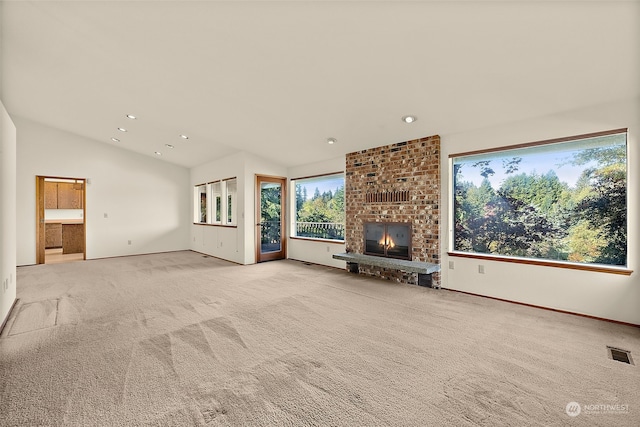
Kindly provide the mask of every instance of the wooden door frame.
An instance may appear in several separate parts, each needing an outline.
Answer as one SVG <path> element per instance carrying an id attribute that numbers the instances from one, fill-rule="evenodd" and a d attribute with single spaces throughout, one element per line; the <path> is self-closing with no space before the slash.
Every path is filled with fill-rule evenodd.
<path id="1" fill-rule="evenodd" d="M 286 259 L 287 255 L 287 231 L 286 227 L 287 209 L 287 178 L 278 176 L 260 175 L 256 174 L 255 177 L 255 220 L 255 259 L 256 263 L 279 259 Z M 262 256 L 261 245 L 261 232 L 260 228 L 261 210 L 261 189 L 260 182 L 270 182 L 280 184 L 282 189 L 281 196 L 281 251 L 274 252 L 275 256 Z"/>
<path id="2" fill-rule="evenodd" d="M 82 193 L 83 225 L 83 236 L 84 240 L 83 249 L 83 260 L 86 260 L 86 198 L 87 180 L 84 178 L 77 178 L 53 176 L 46 176 L 36 175 L 36 264 L 45 264 L 45 206 L 44 194 L 45 196 L 44 185 L 45 179 L 51 179 L 70 180 L 81 181 L 83 185 Z"/>
<path id="3" fill-rule="evenodd" d="M 44 187 L 44 176 L 36 176 L 36 264 L 45 264 L 45 245 L 46 247 L 45 238 L 45 216 L 44 212 L 45 208 L 44 197 L 45 192 Z"/>

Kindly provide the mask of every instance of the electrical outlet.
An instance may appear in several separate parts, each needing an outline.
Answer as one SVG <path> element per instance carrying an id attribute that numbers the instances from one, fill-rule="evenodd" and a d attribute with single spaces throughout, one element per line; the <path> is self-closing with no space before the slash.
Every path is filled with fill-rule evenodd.
<path id="1" fill-rule="evenodd" d="M 104 213 L 104 218 L 108 218 L 108 213 Z"/>
<path id="2" fill-rule="evenodd" d="M 328 246 L 326 246 L 326 251 L 329 252 L 330 252 L 330 247 Z"/>
<path id="3" fill-rule="evenodd" d="M 132 245 L 132 241 L 130 240 L 128 240 L 128 245 Z"/>
<path id="4" fill-rule="evenodd" d="M 483 274 L 485 273 L 485 269 L 484 265 L 478 265 L 478 273 Z"/>
<path id="5" fill-rule="evenodd" d="M 194 243 L 196 241 L 196 237 L 194 235 L 193 239 Z"/>
<path id="6" fill-rule="evenodd" d="M 454 267 L 454 261 L 449 261 L 449 269 L 452 269 L 453 271 Z"/>

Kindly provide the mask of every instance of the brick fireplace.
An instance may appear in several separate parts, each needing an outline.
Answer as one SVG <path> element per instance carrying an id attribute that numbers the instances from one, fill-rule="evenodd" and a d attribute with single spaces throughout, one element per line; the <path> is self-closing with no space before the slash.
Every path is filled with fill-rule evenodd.
<path id="1" fill-rule="evenodd" d="M 414 261 L 440 263 L 439 217 L 440 185 L 440 139 L 437 135 L 347 154 L 345 184 L 346 224 L 345 236 L 347 252 L 365 254 L 365 223 L 380 223 L 409 224 L 411 233 L 409 258 Z M 417 274 L 371 266 L 361 266 L 360 273 L 405 283 L 417 284 Z M 440 273 L 433 273 L 432 280 L 435 287 L 440 285 Z"/>

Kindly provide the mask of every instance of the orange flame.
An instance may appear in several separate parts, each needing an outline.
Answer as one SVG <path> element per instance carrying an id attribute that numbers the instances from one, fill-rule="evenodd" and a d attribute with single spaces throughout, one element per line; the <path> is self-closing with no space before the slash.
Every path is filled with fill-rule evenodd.
<path id="1" fill-rule="evenodd" d="M 388 234 L 385 234 L 382 238 L 378 243 L 388 248 L 394 248 L 395 246 L 395 244 L 392 239 Z"/>

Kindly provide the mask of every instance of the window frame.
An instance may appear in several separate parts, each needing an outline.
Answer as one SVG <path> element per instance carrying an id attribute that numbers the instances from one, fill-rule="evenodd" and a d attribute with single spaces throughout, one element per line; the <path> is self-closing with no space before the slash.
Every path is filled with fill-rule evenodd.
<path id="1" fill-rule="evenodd" d="M 205 225 L 209 219 L 209 209 L 208 205 L 210 202 L 209 191 L 208 184 L 202 183 L 194 186 L 194 207 L 193 218 L 194 224 Z M 202 197 L 203 193 L 205 196 L 205 221 L 202 220 Z"/>
<path id="2" fill-rule="evenodd" d="M 238 190 L 237 177 L 222 180 L 224 189 L 223 191 L 224 197 L 220 199 L 225 201 L 221 206 L 223 213 L 221 217 L 224 222 L 223 225 L 229 227 L 233 227 L 237 226 L 237 198 Z M 235 187 L 232 192 L 228 191 L 232 183 Z M 230 207 L 232 211 L 228 211 Z"/>
<path id="3" fill-rule="evenodd" d="M 343 239 L 337 239 L 302 236 L 296 236 L 298 220 L 297 222 L 296 181 L 316 179 L 326 177 L 338 176 L 342 178 L 344 188 L 346 181 L 345 171 L 339 171 L 337 172 L 333 172 L 301 177 L 293 178 L 290 179 L 290 183 L 292 190 L 290 193 L 290 228 L 289 239 L 310 241 L 334 244 L 344 244 L 345 240 L 344 236 L 346 231 L 345 229 L 346 217 L 345 219 L 345 223 L 342 224 L 343 228 Z M 345 198 L 346 196 L 346 188 L 345 190 Z M 345 210 L 346 208 L 346 202 L 345 204 Z"/>
<path id="4" fill-rule="evenodd" d="M 532 258 L 497 254 L 470 252 L 455 249 L 455 179 L 454 162 L 456 158 L 505 152 L 513 150 L 548 145 L 619 134 L 626 134 L 626 186 L 627 202 L 625 206 L 627 211 L 627 231 L 629 216 L 628 194 L 629 188 L 629 155 L 628 128 L 621 128 L 612 130 L 572 136 L 538 141 L 459 153 L 449 154 L 448 158 L 449 176 L 448 174 L 450 192 L 448 192 L 449 206 L 448 220 L 450 225 L 448 231 L 449 247 L 454 249 L 447 252 L 447 256 L 485 260 L 551 267 L 597 272 L 625 275 L 630 275 L 634 272 L 628 267 L 628 251 L 629 243 L 627 235 L 627 265 L 623 266 L 616 265 L 600 264 L 538 258 Z"/>
<path id="5" fill-rule="evenodd" d="M 222 190 L 222 181 L 218 180 L 210 183 L 211 185 L 211 213 L 210 215 L 211 219 L 210 224 L 217 225 L 222 225 L 222 219 L 221 200 L 223 191 Z M 219 213 L 220 219 L 217 218 Z"/>
<path id="6" fill-rule="evenodd" d="M 237 177 L 233 177 L 194 185 L 194 207 L 193 224 L 198 225 L 213 226 L 233 228 L 237 228 L 237 196 L 238 190 Z M 201 191 L 201 187 L 205 187 L 206 201 L 206 222 L 198 221 L 201 217 Z M 235 187 L 232 193 L 229 193 L 228 185 L 230 181 L 234 181 Z M 229 213 L 227 202 L 231 196 L 232 205 L 232 209 Z M 217 220 L 218 207 L 221 220 Z"/>

